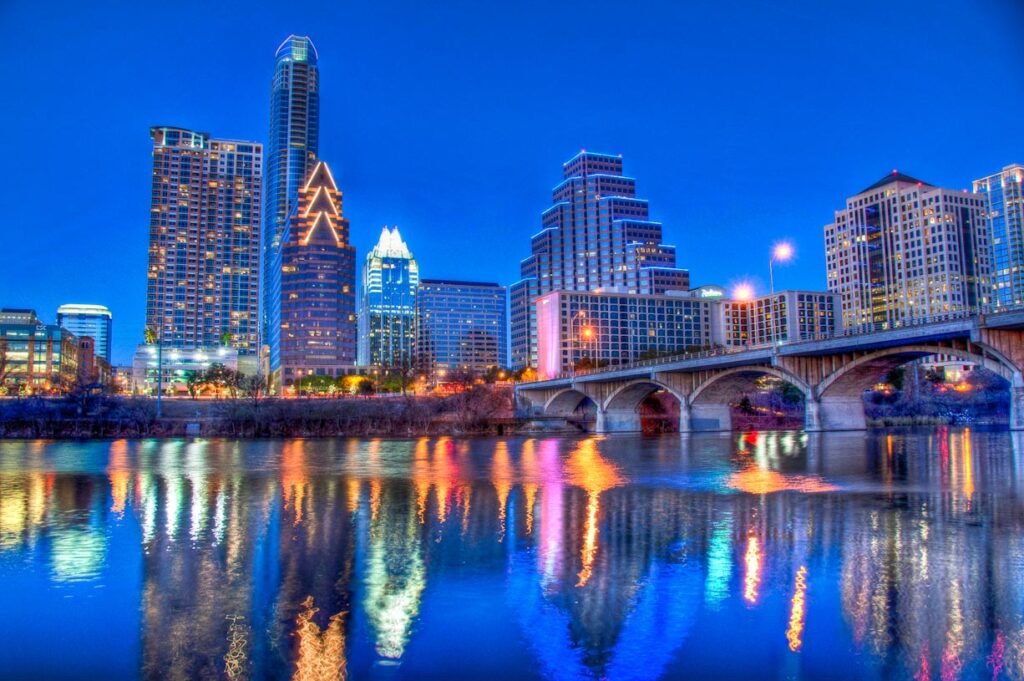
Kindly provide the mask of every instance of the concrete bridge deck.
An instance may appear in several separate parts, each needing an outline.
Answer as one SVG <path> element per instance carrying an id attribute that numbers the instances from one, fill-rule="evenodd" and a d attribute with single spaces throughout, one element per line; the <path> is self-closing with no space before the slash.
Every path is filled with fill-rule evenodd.
<path id="1" fill-rule="evenodd" d="M 530 413 L 557 416 L 593 412 L 597 432 L 624 432 L 640 430 L 639 404 L 655 391 L 666 390 L 680 402 L 680 431 L 731 429 L 730 402 L 742 393 L 752 390 L 758 377 L 773 376 L 796 386 L 805 395 L 805 427 L 808 431 L 864 429 L 863 393 L 891 370 L 912 360 L 937 354 L 948 355 L 986 367 L 1004 378 L 1009 384 L 1011 409 L 1010 428 L 1024 430 L 1024 310 L 992 315 L 941 319 L 927 323 L 865 334 L 856 334 L 743 349 L 727 349 L 644 361 L 561 376 L 516 386 L 517 399 Z"/>

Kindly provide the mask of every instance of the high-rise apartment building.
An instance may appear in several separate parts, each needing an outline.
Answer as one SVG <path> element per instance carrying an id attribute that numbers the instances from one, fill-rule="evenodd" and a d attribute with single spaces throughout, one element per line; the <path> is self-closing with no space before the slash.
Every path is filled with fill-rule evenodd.
<path id="1" fill-rule="evenodd" d="M 270 125 L 267 149 L 264 189 L 263 237 L 263 325 L 266 333 L 270 307 L 270 274 L 268 266 L 272 260 L 274 250 L 280 242 L 299 192 L 315 166 L 318 156 L 319 126 L 319 86 L 318 55 L 310 37 L 291 35 L 277 49 L 271 92 Z"/>
<path id="2" fill-rule="evenodd" d="M 209 134 L 173 127 L 152 127 L 153 157 L 146 326 L 168 347 L 183 348 L 229 344 L 243 354 L 255 354 L 258 349 L 258 326 L 262 145 L 255 142 L 212 139 Z"/>
<path id="3" fill-rule="evenodd" d="M 623 176 L 622 157 L 582 151 L 563 165 L 563 180 L 552 191 L 553 205 L 542 214 L 542 230 L 531 238 L 531 255 L 521 262 L 521 279 L 510 288 L 511 344 L 511 367 L 537 366 L 537 326 L 535 301 L 539 296 L 555 291 L 613 290 L 628 293 L 660 294 L 670 290 L 686 290 L 689 286 L 689 272 L 676 267 L 676 248 L 662 243 L 662 224 L 649 220 L 648 201 L 636 198 L 635 179 Z"/>
<path id="4" fill-rule="evenodd" d="M 79 337 L 91 337 L 94 341 L 94 353 L 96 357 L 102 357 L 108 364 L 111 360 L 112 316 L 111 312 L 107 307 L 100 305 L 72 304 L 67 304 L 57 307 L 57 324 Z"/>
<path id="5" fill-rule="evenodd" d="M 974 192 L 986 196 L 988 200 L 993 288 L 993 303 L 1001 308 L 1024 305 L 1024 166 L 1016 163 L 1003 168 L 1001 172 L 973 181 Z"/>
<path id="6" fill-rule="evenodd" d="M 396 227 L 392 229 L 384 227 L 377 243 L 365 261 L 362 274 L 362 296 L 359 317 L 359 364 L 387 367 L 410 366 L 413 362 L 413 348 L 416 338 L 416 295 L 419 283 L 419 272 L 417 263 Z"/>
<path id="7" fill-rule="evenodd" d="M 987 199 L 982 195 L 936 187 L 895 171 L 847 200 L 845 209 L 835 212 L 835 222 L 824 227 L 828 289 L 840 295 L 843 329 L 869 331 L 893 328 L 923 320 L 985 309 L 991 300 Z"/>
<path id="8" fill-rule="evenodd" d="M 295 384 L 302 376 L 315 375 L 336 377 L 347 374 L 356 361 L 355 251 L 349 242 L 349 224 L 342 214 L 342 196 L 326 163 L 318 162 L 298 195 L 298 199 L 280 243 L 274 251 L 271 281 L 270 367 L 272 383 L 279 390 Z"/>
<path id="9" fill-rule="evenodd" d="M 492 367 L 503 368 L 507 366 L 507 296 L 505 287 L 494 283 L 422 279 L 420 283 L 417 298 L 417 366 L 434 376 L 457 371 L 483 372 Z"/>

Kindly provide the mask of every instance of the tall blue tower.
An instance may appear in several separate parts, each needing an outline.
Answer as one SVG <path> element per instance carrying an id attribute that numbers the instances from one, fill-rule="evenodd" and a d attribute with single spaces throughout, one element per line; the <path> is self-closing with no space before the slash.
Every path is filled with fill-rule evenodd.
<path id="1" fill-rule="evenodd" d="M 262 229 L 262 343 L 266 344 L 270 337 L 268 332 L 273 254 L 279 244 L 300 189 L 314 168 L 318 155 L 319 129 L 319 76 L 316 50 L 310 37 L 291 35 L 277 48 L 271 95 L 269 138 L 265 153 L 264 207 Z"/>

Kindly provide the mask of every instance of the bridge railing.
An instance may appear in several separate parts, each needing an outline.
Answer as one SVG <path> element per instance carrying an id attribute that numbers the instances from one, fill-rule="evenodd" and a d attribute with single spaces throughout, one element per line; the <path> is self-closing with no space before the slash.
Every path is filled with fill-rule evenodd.
<path id="1" fill-rule="evenodd" d="M 771 342 L 740 346 L 726 346 L 695 352 L 682 353 L 623 363 L 564 372 L 543 380 L 560 380 L 662 365 L 676 362 L 716 357 L 772 348 Z M 882 332 L 921 327 L 979 317 L 986 314 L 1024 310 L 1024 305 L 1012 307 L 992 308 L 986 307 L 983 312 L 968 311 L 966 310 L 925 316 L 902 322 L 890 328 L 884 329 L 866 330 L 862 327 L 852 327 L 833 334 L 822 334 L 815 337 L 790 340 L 781 340 L 777 342 L 776 347 L 791 347 L 839 338 L 874 335 Z"/>

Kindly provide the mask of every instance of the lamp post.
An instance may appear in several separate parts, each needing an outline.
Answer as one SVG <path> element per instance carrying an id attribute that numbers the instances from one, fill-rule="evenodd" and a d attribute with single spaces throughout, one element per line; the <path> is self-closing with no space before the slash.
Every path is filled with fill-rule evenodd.
<path id="1" fill-rule="evenodd" d="M 770 316 L 770 320 L 769 333 L 773 348 L 777 346 L 777 341 L 776 334 L 777 330 L 775 306 L 774 291 L 773 266 L 776 262 L 782 263 L 787 262 L 793 257 L 793 246 L 787 242 L 780 242 L 773 247 L 769 261 L 769 273 L 770 295 L 768 308 Z"/>

